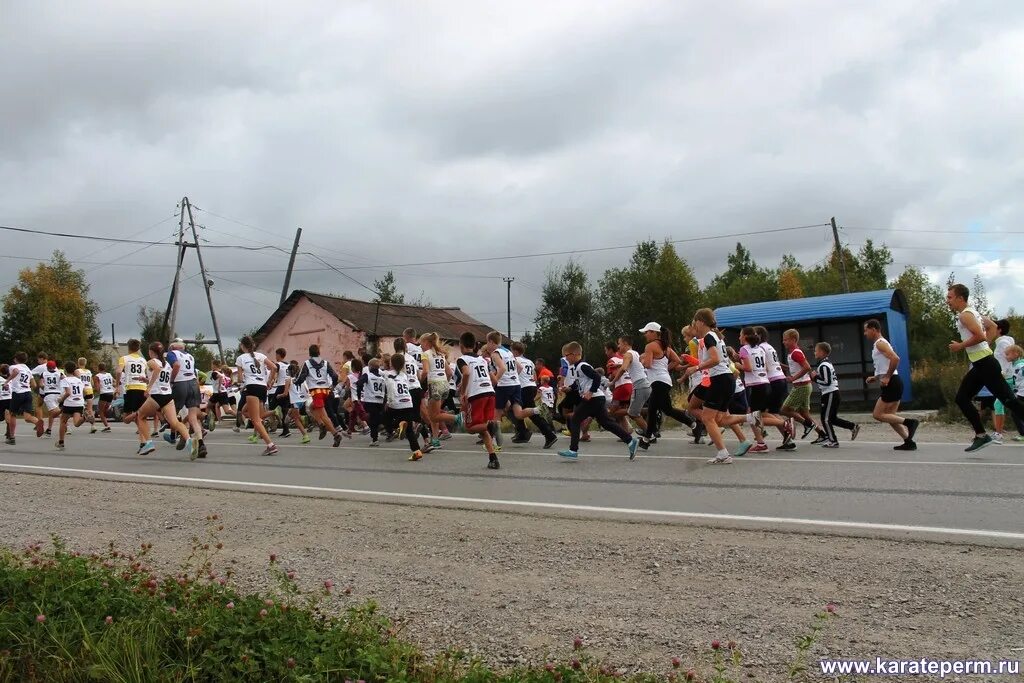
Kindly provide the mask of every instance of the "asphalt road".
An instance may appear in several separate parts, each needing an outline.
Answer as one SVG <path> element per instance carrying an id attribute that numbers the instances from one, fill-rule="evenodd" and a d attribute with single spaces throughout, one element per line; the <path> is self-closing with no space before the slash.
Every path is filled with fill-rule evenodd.
<path id="1" fill-rule="evenodd" d="M 282 451 L 277 457 L 260 457 L 262 445 L 252 445 L 223 425 L 208 436 L 209 459 L 192 462 L 161 440 L 154 455 L 134 456 L 137 445 L 133 427 L 115 425 L 113 434 L 89 434 L 86 427 L 70 434 L 65 452 L 55 451 L 53 438 L 37 439 L 22 422 L 16 446 L 0 446 L 0 471 L 142 482 L 476 509 L 497 509 L 529 514 L 582 516 L 845 535 L 966 542 L 1024 548 L 1024 445 L 994 446 L 974 454 L 963 453 L 963 444 L 943 443 L 924 444 L 914 453 L 893 453 L 891 444 L 861 439 L 832 452 L 802 442 L 795 453 L 750 455 L 729 466 L 709 466 L 710 447 L 690 444 L 682 435 L 667 438 L 629 463 L 624 446 L 601 433 L 582 446 L 579 462 L 563 462 L 554 452 L 568 444 L 565 437 L 550 451 L 542 450 L 539 435 L 528 445 L 505 444 L 500 472 L 486 470 L 486 457 L 469 435 L 458 435 L 418 463 L 407 462 L 408 448 L 403 440 L 371 450 L 360 435 L 333 450 L 329 439 L 301 446 L 296 435 L 278 441 Z"/>

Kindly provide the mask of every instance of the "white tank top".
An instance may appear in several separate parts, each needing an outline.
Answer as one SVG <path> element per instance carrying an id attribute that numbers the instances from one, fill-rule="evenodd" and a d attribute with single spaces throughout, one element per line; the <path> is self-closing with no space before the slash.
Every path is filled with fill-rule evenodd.
<path id="1" fill-rule="evenodd" d="M 769 381 L 785 380 L 786 375 L 782 368 L 776 349 L 769 342 L 763 342 L 758 346 L 764 351 L 767 376 Z"/>
<path id="2" fill-rule="evenodd" d="M 768 378 L 766 368 L 766 358 L 764 350 L 759 346 L 750 346 L 748 345 L 743 347 L 752 369 L 749 371 L 744 368 L 744 382 L 747 387 L 750 387 L 768 383 Z"/>
<path id="3" fill-rule="evenodd" d="M 172 392 L 170 379 L 171 377 L 171 366 L 166 361 L 162 361 L 162 367 L 157 372 L 157 378 L 150 391 L 150 395 L 170 395 Z"/>
<path id="4" fill-rule="evenodd" d="M 96 377 L 99 383 L 100 391 L 101 394 L 110 394 L 114 393 L 114 385 L 113 376 L 109 373 L 97 373 Z"/>
<path id="5" fill-rule="evenodd" d="M 16 364 L 10 367 L 11 372 L 15 378 L 10 380 L 12 393 L 24 393 L 32 391 L 30 382 L 32 375 L 30 368 L 26 365 L 22 364 Z"/>
<path id="6" fill-rule="evenodd" d="M 289 376 L 288 372 L 289 364 L 287 361 L 277 361 L 278 372 L 275 381 L 275 387 L 283 387 L 286 383 Z"/>
<path id="7" fill-rule="evenodd" d="M 994 355 L 1000 364 L 1002 372 L 1004 378 L 1009 379 L 1013 378 L 1014 374 L 1013 369 L 1013 364 L 1007 359 L 1006 354 L 1007 349 L 1015 343 L 1014 337 L 1004 335 L 997 338 L 994 343 Z"/>
<path id="8" fill-rule="evenodd" d="M 46 370 L 41 374 L 42 384 L 42 390 L 40 393 L 43 395 L 60 393 L 60 383 L 62 376 L 59 370 L 50 371 Z"/>
<path id="9" fill-rule="evenodd" d="M 61 391 L 67 390 L 70 394 L 63 402 L 64 407 L 84 407 L 84 386 L 80 378 L 73 376 L 61 379 L 60 386 Z"/>
<path id="10" fill-rule="evenodd" d="M 468 376 L 466 393 L 468 398 L 493 393 L 494 391 L 489 375 L 487 361 L 477 356 L 465 354 L 460 359 L 464 362 L 465 366 L 462 371 L 464 376 Z"/>
<path id="11" fill-rule="evenodd" d="M 308 359 L 305 363 L 307 371 L 307 377 L 305 381 L 306 386 L 310 389 L 330 389 L 332 386 L 332 381 L 328 372 L 327 366 L 327 362 L 319 359 Z"/>
<path id="12" fill-rule="evenodd" d="M 305 384 L 298 384 L 293 376 L 291 386 L 289 390 L 289 400 L 292 404 L 303 403 L 307 400 L 308 396 L 305 388 Z"/>
<path id="13" fill-rule="evenodd" d="M 513 387 L 520 386 L 517 366 L 513 354 L 503 347 L 498 347 L 496 350 L 504 365 L 505 371 L 498 380 L 497 386 L 501 387 Z"/>
<path id="14" fill-rule="evenodd" d="M 175 383 L 179 382 L 192 381 L 196 380 L 195 360 L 193 356 L 183 351 L 174 351 L 176 358 L 179 363 L 179 369 L 174 378 Z"/>
<path id="15" fill-rule="evenodd" d="M 535 365 L 530 359 L 521 356 L 516 359 L 518 362 L 519 377 L 520 385 L 525 388 L 536 387 L 535 374 Z"/>
<path id="16" fill-rule="evenodd" d="M 672 382 L 670 374 L 668 370 L 668 357 L 664 354 L 661 358 L 653 359 L 650 368 L 648 368 L 646 373 L 648 378 L 651 383 L 660 382 L 671 386 Z"/>
<path id="17" fill-rule="evenodd" d="M 887 341 L 883 338 L 879 338 L 872 347 L 871 355 L 874 369 L 874 376 L 879 377 L 887 375 L 891 361 L 879 350 L 878 345 L 881 342 Z M 897 375 L 899 370 L 894 370 L 893 375 Z"/>
<path id="18" fill-rule="evenodd" d="M 709 377 L 714 377 L 720 375 L 733 374 L 729 364 L 730 363 L 725 344 L 715 333 L 710 331 L 698 340 L 698 359 L 701 364 L 709 360 L 709 349 L 712 345 L 718 349 L 718 364 L 706 370 Z"/>
<path id="19" fill-rule="evenodd" d="M 265 364 L 267 363 L 267 357 L 263 354 L 259 352 L 241 354 L 236 359 L 236 365 L 242 372 L 242 382 L 243 386 L 252 385 L 266 386 Z"/>
<path id="20" fill-rule="evenodd" d="M 987 341 L 983 339 L 979 344 L 965 348 L 970 362 L 975 362 L 991 354 L 992 352 Z M 972 336 L 971 332 L 963 324 L 959 315 L 956 316 L 956 326 L 961 338 L 961 341 L 965 341 Z M 980 326 L 982 323 L 982 317 L 977 310 L 970 306 L 967 306 L 962 313 L 970 313 L 974 315 Z"/>
<path id="21" fill-rule="evenodd" d="M 408 376 L 403 372 L 392 372 L 386 377 L 387 395 L 387 403 L 390 408 L 394 410 L 401 410 L 413 408 L 413 404 L 408 381 Z"/>
<path id="22" fill-rule="evenodd" d="M 0 401 L 12 399 L 12 381 L 9 381 L 7 377 L 0 377 Z"/>
<path id="23" fill-rule="evenodd" d="M 439 382 L 447 382 L 446 366 L 447 360 L 445 356 L 440 354 L 433 350 L 425 352 L 421 357 L 422 361 L 427 364 L 427 373 L 428 381 Z"/>
<path id="24" fill-rule="evenodd" d="M 630 363 L 625 374 L 628 374 L 634 386 L 645 385 L 648 381 L 646 370 L 643 366 L 640 359 L 640 355 L 635 349 L 629 349 L 624 356 L 624 362 L 627 355 L 630 359 Z"/>
<path id="25" fill-rule="evenodd" d="M 86 368 L 78 368 L 78 376 L 82 383 L 84 391 L 86 396 L 90 396 L 93 394 L 92 381 L 93 376 L 91 371 Z"/>
<path id="26" fill-rule="evenodd" d="M 422 367 L 422 347 L 413 343 L 406 343 L 406 357 L 412 356 L 415 364 L 415 370 L 412 374 L 413 377 L 417 376 Z"/>
<path id="27" fill-rule="evenodd" d="M 366 403 L 383 403 L 385 395 L 385 386 L 386 384 L 384 376 L 366 372 L 367 380 L 364 386 L 360 400 Z"/>

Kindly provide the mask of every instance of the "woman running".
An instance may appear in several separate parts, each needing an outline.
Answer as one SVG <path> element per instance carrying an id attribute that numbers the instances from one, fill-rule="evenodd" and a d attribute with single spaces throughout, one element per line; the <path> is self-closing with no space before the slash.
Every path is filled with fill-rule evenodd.
<path id="1" fill-rule="evenodd" d="M 432 332 L 423 334 L 419 340 L 421 347 L 421 369 L 419 379 L 427 384 L 426 414 L 432 437 L 429 445 L 434 449 L 441 448 L 440 440 L 442 429 L 442 424 L 455 426 L 457 430 L 461 428 L 458 417 L 442 412 L 442 405 L 449 395 L 449 383 L 452 373 L 452 369 L 447 360 L 447 353 L 437 334 Z"/>
<path id="2" fill-rule="evenodd" d="M 667 415 L 692 428 L 694 424 L 693 419 L 683 411 L 672 407 L 670 391 L 672 387 L 671 371 L 680 365 L 680 359 L 671 345 L 671 332 L 656 322 L 651 322 L 639 331 L 644 334 L 647 341 L 641 360 L 651 384 L 651 390 L 646 429 L 640 441 L 640 447 L 646 451 L 654 434 L 655 426 L 659 424 L 659 414 Z"/>
<path id="3" fill-rule="evenodd" d="M 163 345 L 159 342 L 153 342 L 149 347 L 149 359 L 147 363 L 149 375 L 146 397 L 137 414 L 136 421 L 142 442 L 139 452 L 140 455 L 148 455 L 156 450 L 151 438 L 148 420 L 159 415 L 166 421 L 170 428 L 180 436 L 176 449 L 181 450 L 188 448 L 191 460 L 195 460 L 198 454 L 198 450 L 193 448 L 187 427 L 178 420 L 177 413 L 173 399 L 171 384 L 171 367 L 165 358 Z"/>
<path id="4" fill-rule="evenodd" d="M 257 435 L 267 446 L 261 455 L 270 456 L 278 454 L 279 450 L 270 437 L 263 423 L 263 407 L 267 397 L 268 382 L 272 383 L 276 375 L 277 367 L 274 363 L 269 366 L 269 376 L 266 372 L 268 360 L 265 355 L 255 350 L 253 338 L 247 335 L 240 339 L 240 348 L 242 352 L 236 359 L 236 365 L 241 375 L 244 388 L 244 410 L 251 420 Z"/>

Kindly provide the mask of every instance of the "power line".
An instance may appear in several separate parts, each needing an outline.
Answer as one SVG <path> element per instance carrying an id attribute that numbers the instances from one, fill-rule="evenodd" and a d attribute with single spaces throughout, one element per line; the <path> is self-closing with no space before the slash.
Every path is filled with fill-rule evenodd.
<path id="1" fill-rule="evenodd" d="M 128 238 L 133 238 L 141 234 L 161 225 L 166 222 L 178 217 L 178 213 L 172 213 L 172 214 L 161 220 L 149 226 L 145 227 L 140 230 L 128 235 Z M 101 246 L 101 248 L 83 256 L 82 259 L 87 259 L 105 250 Z"/>
<path id="2" fill-rule="evenodd" d="M 125 306 L 138 302 L 151 296 L 171 289 L 172 285 L 168 285 L 161 288 L 140 296 L 136 298 L 109 308 L 100 310 L 99 313 L 105 313 L 122 308 Z M 182 279 L 181 282 L 187 281 L 198 276 L 199 272 Z"/>
<path id="3" fill-rule="evenodd" d="M 847 230 L 877 232 L 900 232 L 904 233 L 928 235 L 933 234 L 953 234 L 969 236 L 979 234 L 1003 235 L 1024 234 L 1024 231 L 994 230 L 956 230 L 932 229 L 918 230 L 903 228 L 874 228 L 845 226 L 841 226 L 841 230 Z"/>

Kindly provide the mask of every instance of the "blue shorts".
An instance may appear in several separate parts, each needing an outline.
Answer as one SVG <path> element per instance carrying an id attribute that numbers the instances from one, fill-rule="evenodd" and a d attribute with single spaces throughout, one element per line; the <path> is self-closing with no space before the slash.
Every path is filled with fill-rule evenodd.
<path id="1" fill-rule="evenodd" d="M 522 387 L 518 385 L 516 386 L 499 386 L 495 388 L 495 407 L 498 412 L 503 411 L 508 404 L 519 404 L 522 408 Z"/>

